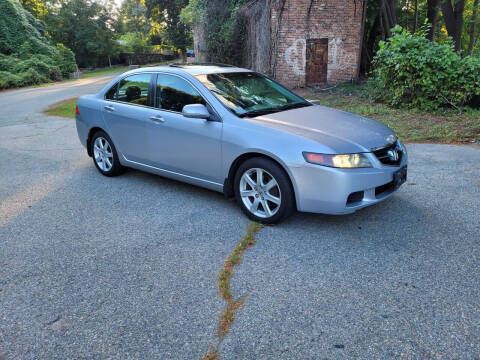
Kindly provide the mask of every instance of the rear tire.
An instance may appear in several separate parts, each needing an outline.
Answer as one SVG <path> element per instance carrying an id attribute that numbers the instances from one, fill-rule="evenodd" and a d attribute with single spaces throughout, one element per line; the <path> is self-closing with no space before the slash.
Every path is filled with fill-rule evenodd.
<path id="1" fill-rule="evenodd" d="M 116 176 L 120 174 L 124 171 L 124 167 L 120 164 L 117 153 L 116 149 L 110 137 L 103 131 L 97 131 L 93 136 L 91 142 L 91 152 L 94 163 L 97 169 L 102 175 L 110 177 Z"/>
<path id="2" fill-rule="evenodd" d="M 273 224 L 281 221 L 293 213 L 295 209 L 295 199 L 293 190 L 287 174 L 278 164 L 271 160 L 260 157 L 249 159 L 240 165 L 235 175 L 234 184 L 235 197 L 243 212 L 251 219 L 255 221 L 267 224 Z"/>

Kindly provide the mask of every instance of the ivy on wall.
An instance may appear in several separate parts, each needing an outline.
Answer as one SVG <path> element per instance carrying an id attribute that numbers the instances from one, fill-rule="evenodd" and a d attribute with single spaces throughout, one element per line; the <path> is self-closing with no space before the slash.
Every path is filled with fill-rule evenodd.
<path id="1" fill-rule="evenodd" d="M 249 2 L 248 0 L 190 0 L 189 5 L 182 10 L 181 17 L 182 21 L 190 24 L 203 26 L 207 35 L 206 39 L 208 56 L 210 61 L 240 65 L 242 61 L 242 46 L 245 32 L 243 20 L 239 15 L 239 11 L 243 5 Z"/>

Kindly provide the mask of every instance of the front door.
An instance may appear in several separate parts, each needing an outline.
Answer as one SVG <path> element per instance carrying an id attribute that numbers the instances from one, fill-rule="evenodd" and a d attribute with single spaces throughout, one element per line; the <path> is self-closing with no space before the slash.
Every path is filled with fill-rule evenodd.
<path id="1" fill-rule="evenodd" d="M 306 45 L 306 86 L 314 86 L 325 85 L 327 82 L 328 54 L 328 39 L 308 39 Z"/>
<path id="2" fill-rule="evenodd" d="M 193 118 L 187 118 L 182 115 L 182 110 L 185 105 L 192 104 L 202 104 L 207 105 L 200 93 L 187 81 L 180 76 L 165 74 L 158 74 L 156 82 L 156 120 L 150 122 L 147 129 L 147 138 L 149 150 L 149 165 L 169 171 L 213 182 L 222 183 L 221 174 L 221 145 L 222 123 L 219 119 L 209 120 Z"/>

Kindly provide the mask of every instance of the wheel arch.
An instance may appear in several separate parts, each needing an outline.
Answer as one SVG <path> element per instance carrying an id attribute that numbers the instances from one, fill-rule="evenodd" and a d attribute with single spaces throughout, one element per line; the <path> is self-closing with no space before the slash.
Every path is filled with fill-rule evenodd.
<path id="1" fill-rule="evenodd" d="M 91 157 L 92 157 L 91 146 L 91 141 L 94 134 L 99 131 L 102 131 L 108 134 L 104 129 L 97 126 L 93 127 L 89 130 L 86 143 L 87 151 L 88 155 Z"/>
<path id="2" fill-rule="evenodd" d="M 235 175 L 240 165 L 249 159 L 259 157 L 267 159 L 277 164 L 286 174 L 292 188 L 295 200 L 295 204 L 297 199 L 296 192 L 296 187 L 291 174 L 288 170 L 285 164 L 284 164 L 278 159 L 270 155 L 264 153 L 254 152 L 249 152 L 239 155 L 232 163 L 229 170 L 228 175 L 224 182 L 224 193 L 227 198 L 234 198 L 234 181 Z"/>

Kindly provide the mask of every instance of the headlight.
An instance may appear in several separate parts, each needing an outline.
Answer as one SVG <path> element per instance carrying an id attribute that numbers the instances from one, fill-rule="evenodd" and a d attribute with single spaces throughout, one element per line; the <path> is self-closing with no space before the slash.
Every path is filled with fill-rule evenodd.
<path id="1" fill-rule="evenodd" d="M 368 158 L 362 153 L 356 154 L 344 154 L 336 155 L 322 154 L 303 152 L 303 155 L 306 161 L 310 163 L 326 166 L 338 168 L 367 168 L 372 167 L 372 165 Z"/>

